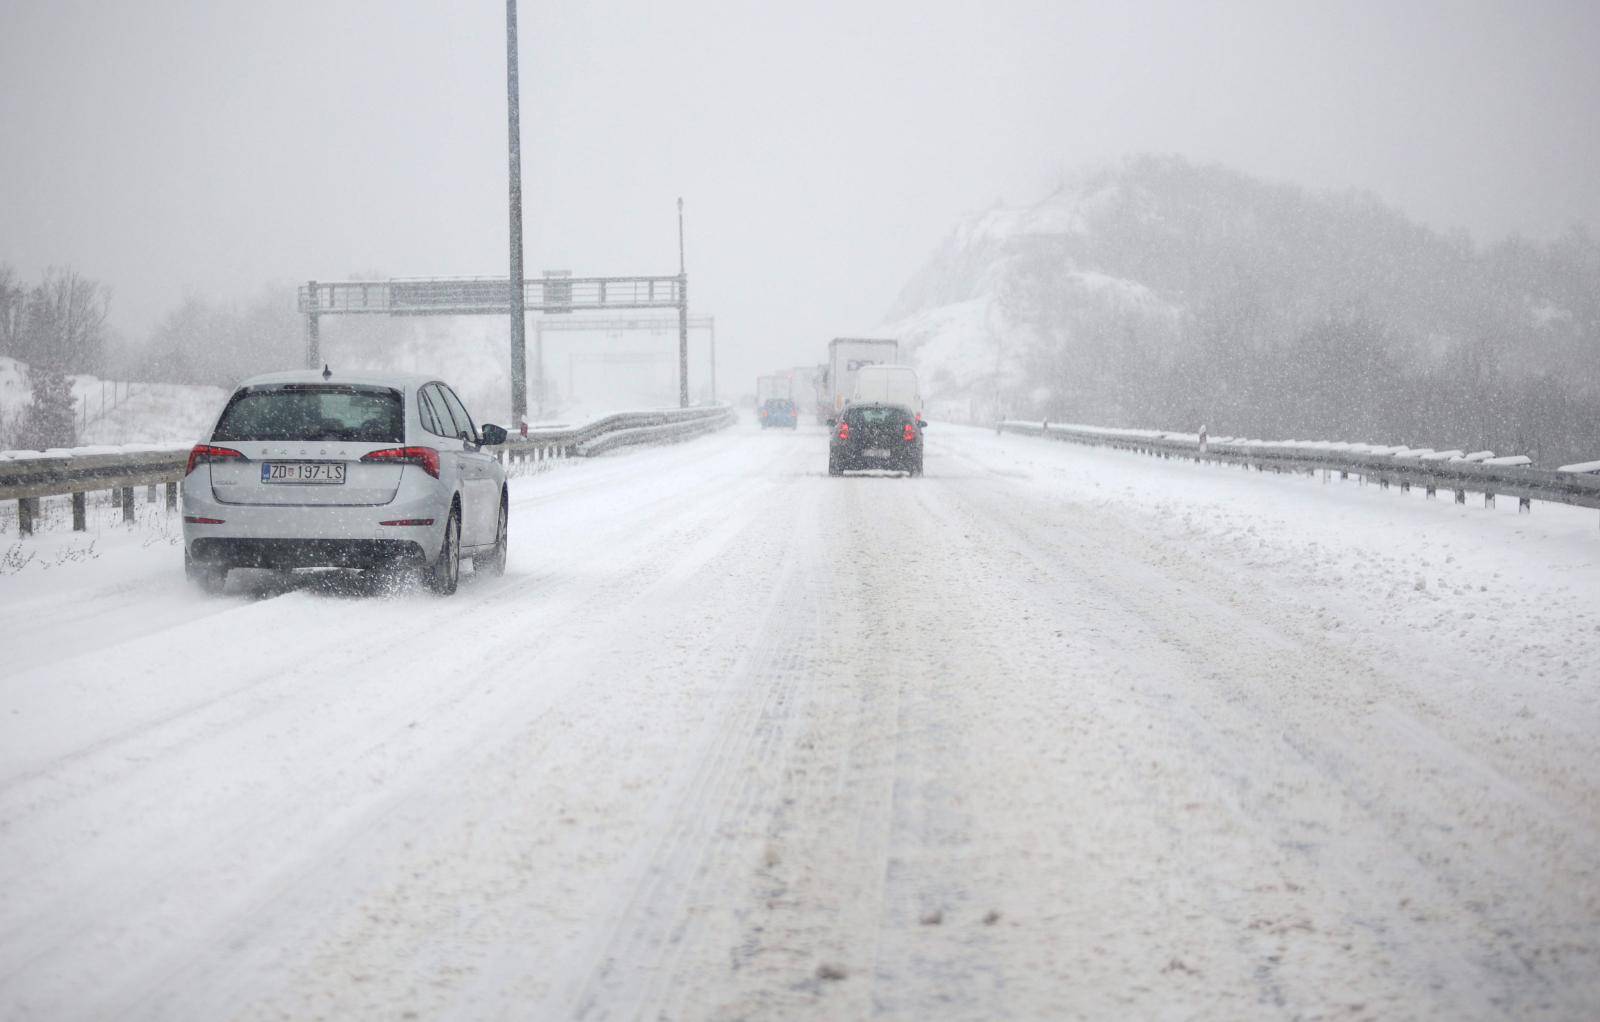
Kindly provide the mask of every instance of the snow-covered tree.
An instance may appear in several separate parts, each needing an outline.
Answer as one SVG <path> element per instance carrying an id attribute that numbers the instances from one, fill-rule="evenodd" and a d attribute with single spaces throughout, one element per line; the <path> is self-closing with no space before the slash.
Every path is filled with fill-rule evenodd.
<path id="1" fill-rule="evenodd" d="M 24 415 L 19 431 L 19 444 L 25 449 L 41 450 L 53 447 L 73 446 L 75 434 L 75 408 L 69 382 L 60 368 L 52 366 L 38 366 L 30 369 L 29 376 L 33 402 Z"/>

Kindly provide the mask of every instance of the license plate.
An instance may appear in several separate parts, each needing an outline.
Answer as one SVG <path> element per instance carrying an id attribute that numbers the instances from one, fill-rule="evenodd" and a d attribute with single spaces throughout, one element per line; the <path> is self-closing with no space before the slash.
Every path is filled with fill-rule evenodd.
<path id="1" fill-rule="evenodd" d="M 869 448 L 862 452 L 865 457 L 876 458 L 888 458 L 890 454 L 889 450 L 882 448 Z"/>
<path id="2" fill-rule="evenodd" d="M 318 484 L 344 484 L 347 465 L 340 463 L 300 463 L 264 462 L 261 466 L 261 482 L 266 483 Z"/>

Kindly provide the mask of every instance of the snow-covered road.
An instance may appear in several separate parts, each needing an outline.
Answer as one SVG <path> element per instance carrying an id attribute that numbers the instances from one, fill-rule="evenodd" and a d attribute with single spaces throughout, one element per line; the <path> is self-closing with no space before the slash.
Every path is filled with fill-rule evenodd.
<path id="1" fill-rule="evenodd" d="M 47 562 L 0 578 L 0 1018 L 1003 1018 L 1084 1017 L 1593 1018 L 1600 1009 L 1600 551 L 1593 512 L 1466 509 L 1368 488 L 1140 458 L 935 424 L 924 479 L 826 476 L 823 432 L 737 430 L 670 448 L 632 452 L 513 481 L 512 558 L 504 579 L 467 578 L 453 600 L 246 574 L 220 599 L 190 593 L 169 537 L 115 530 L 78 558 L 70 536 L 39 537 Z"/>

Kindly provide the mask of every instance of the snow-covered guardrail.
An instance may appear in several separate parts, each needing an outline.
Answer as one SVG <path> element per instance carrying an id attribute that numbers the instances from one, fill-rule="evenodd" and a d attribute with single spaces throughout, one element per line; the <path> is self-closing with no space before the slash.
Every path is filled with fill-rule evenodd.
<path id="1" fill-rule="evenodd" d="M 167 508 L 177 507 L 177 484 L 183 476 L 190 447 L 139 446 L 97 447 L 47 450 L 43 452 L 21 451 L 0 452 L 0 499 L 17 499 L 19 535 L 31 535 L 40 497 L 71 494 L 74 530 L 86 530 L 87 492 L 111 489 L 127 520 L 133 520 L 133 487 L 148 486 L 154 500 L 154 486 L 165 483 Z"/>
<path id="2" fill-rule="evenodd" d="M 619 447 L 632 444 L 670 442 L 689 438 L 724 428 L 734 422 L 734 413 L 728 405 L 718 405 L 702 407 L 613 414 L 575 427 L 532 427 L 526 436 L 512 435 L 503 449 L 513 461 L 554 457 L 594 456 Z"/>
<path id="3" fill-rule="evenodd" d="M 998 430 L 1075 443 L 1124 449 L 1166 458 L 1176 457 L 1231 464 L 1263 471 L 1319 472 L 1376 481 L 1380 486 L 1423 487 L 1430 497 L 1442 490 L 1454 493 L 1457 503 L 1465 503 L 1467 492 L 1483 493 L 1486 506 L 1492 506 L 1496 496 L 1517 496 L 1522 510 L 1529 510 L 1533 499 L 1600 509 L 1600 462 L 1587 462 L 1550 470 L 1536 469 L 1525 455 L 1497 457 L 1490 451 L 1471 452 L 1363 444 L 1307 441 L 1268 441 L 1233 437 L 1210 438 L 1194 434 L 1003 420 Z"/>
<path id="4" fill-rule="evenodd" d="M 74 530 L 86 530 L 86 493 L 111 489 L 127 520 L 134 518 L 134 486 L 148 486 L 154 501 L 154 487 L 165 483 L 167 508 L 177 508 L 177 489 L 187 463 L 190 446 L 127 446 L 0 452 L 0 500 L 17 500 L 19 535 L 32 534 L 40 497 L 72 495 Z M 724 404 L 697 408 L 618 413 L 576 426 L 531 428 L 527 436 L 515 435 L 495 450 L 502 460 L 521 461 L 594 456 L 625 445 L 673 442 L 721 429 L 735 421 L 732 409 Z"/>

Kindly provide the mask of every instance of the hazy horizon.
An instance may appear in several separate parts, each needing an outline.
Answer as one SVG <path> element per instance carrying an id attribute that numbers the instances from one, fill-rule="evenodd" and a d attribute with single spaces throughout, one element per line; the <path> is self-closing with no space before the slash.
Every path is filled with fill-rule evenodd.
<path id="1" fill-rule="evenodd" d="M 633 0 L 597 7 L 520 6 L 527 268 L 591 274 L 673 273 L 677 268 L 675 199 L 685 197 L 694 313 L 716 315 L 722 379 L 819 359 L 828 336 L 876 326 L 900 289 L 965 212 L 1041 199 L 1064 173 L 1141 152 L 1170 153 L 1317 190 L 1363 190 L 1440 231 L 1467 230 L 1481 246 L 1511 234 L 1547 239 L 1575 224 L 1600 225 L 1600 140 L 1591 126 L 1600 102 L 1600 10 L 1590 4 L 1423 3 L 1394 8 L 1238 3 L 1209 7 L 1149 3 L 1121 9 L 1022 1 L 985 9 L 831 0 L 799 10 L 690 4 L 672 10 Z M 272 281 L 506 272 L 504 4 L 440 10 L 414 2 L 221 6 L 174 0 L 135 8 L 15 0 L 0 11 L 1 258 L 31 279 L 46 265 L 69 264 L 112 287 L 111 324 L 136 343 L 186 294 L 243 299 Z"/>

